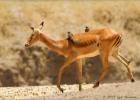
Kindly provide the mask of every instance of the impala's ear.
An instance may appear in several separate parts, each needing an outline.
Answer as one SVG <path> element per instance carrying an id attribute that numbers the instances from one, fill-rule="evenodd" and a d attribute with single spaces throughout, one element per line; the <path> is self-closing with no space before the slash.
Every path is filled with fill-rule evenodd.
<path id="1" fill-rule="evenodd" d="M 34 27 L 30 26 L 30 28 L 33 32 L 34 31 Z"/>
<path id="2" fill-rule="evenodd" d="M 42 29 L 44 25 L 44 21 L 42 21 L 40 25 L 40 27 L 41 25 L 40 30 Z"/>
<path id="3" fill-rule="evenodd" d="M 29 22 L 27 25 L 29 26 L 32 31 L 34 31 L 34 27 L 32 27 L 32 26 Z"/>

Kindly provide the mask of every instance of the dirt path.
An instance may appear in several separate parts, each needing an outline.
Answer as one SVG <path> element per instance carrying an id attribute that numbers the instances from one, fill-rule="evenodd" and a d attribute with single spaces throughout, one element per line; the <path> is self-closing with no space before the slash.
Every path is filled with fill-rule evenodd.
<path id="1" fill-rule="evenodd" d="M 56 86 L 40 86 L 22 87 L 12 87 L 0 88 L 0 100 L 12 100 L 16 99 L 17 100 L 140 100 L 140 81 L 133 83 L 128 82 L 124 83 L 120 83 L 106 84 L 100 85 L 100 87 L 93 89 L 92 86 L 94 85 L 90 84 L 85 84 L 83 85 L 83 89 L 80 93 L 78 90 L 78 85 L 63 85 L 62 87 L 66 89 L 64 92 L 64 93 L 59 92 Z"/>

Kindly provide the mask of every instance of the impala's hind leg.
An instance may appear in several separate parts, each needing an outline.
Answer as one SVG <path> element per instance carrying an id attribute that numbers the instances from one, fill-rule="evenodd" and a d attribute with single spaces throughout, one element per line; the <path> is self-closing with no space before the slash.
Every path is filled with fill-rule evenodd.
<path id="1" fill-rule="evenodd" d="M 128 60 L 119 53 L 118 55 L 129 65 L 132 60 L 132 59 L 128 61 Z"/>
<path id="2" fill-rule="evenodd" d="M 129 61 L 119 53 L 115 53 L 115 55 L 112 55 L 125 66 L 128 72 L 128 75 L 132 83 L 133 82 L 135 81 L 133 77 L 133 75 L 129 67 L 129 65 L 131 61 Z"/>
<path id="3" fill-rule="evenodd" d="M 101 55 L 101 59 L 103 67 L 102 68 L 101 72 L 99 76 L 99 78 L 95 84 L 94 84 L 93 88 L 98 87 L 100 82 L 105 76 L 107 72 L 109 67 L 108 64 L 108 56 L 109 56 L 107 52 L 102 54 Z"/>
<path id="4" fill-rule="evenodd" d="M 75 68 L 77 68 L 77 73 L 79 84 L 79 91 L 83 90 L 82 89 L 82 84 L 81 86 L 82 82 L 82 59 L 78 59 L 77 61 L 77 65 L 79 65 Z"/>

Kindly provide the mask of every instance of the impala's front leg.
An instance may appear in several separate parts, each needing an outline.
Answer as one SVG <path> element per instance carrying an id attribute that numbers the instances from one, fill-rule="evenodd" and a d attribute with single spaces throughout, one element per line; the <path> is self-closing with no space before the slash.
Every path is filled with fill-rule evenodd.
<path id="1" fill-rule="evenodd" d="M 57 82 L 57 86 L 59 90 L 63 93 L 63 88 L 60 87 L 61 78 L 65 68 L 71 63 L 73 62 L 75 57 L 73 56 L 69 56 L 71 57 L 68 57 L 64 63 L 60 68 L 58 73 Z"/>
<path id="2" fill-rule="evenodd" d="M 79 65 L 75 68 L 77 68 L 77 73 L 79 84 L 79 91 L 83 90 L 82 89 L 82 85 L 81 87 L 82 81 L 82 59 L 78 59 L 77 61 L 77 65 Z"/>

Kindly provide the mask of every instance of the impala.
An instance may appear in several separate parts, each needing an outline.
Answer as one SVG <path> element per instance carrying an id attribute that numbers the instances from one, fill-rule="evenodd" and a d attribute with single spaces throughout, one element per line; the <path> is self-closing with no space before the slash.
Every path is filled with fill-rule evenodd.
<path id="1" fill-rule="evenodd" d="M 98 79 L 95 83 L 93 87 L 98 87 L 100 82 L 102 81 L 105 76 L 107 72 L 109 67 L 108 64 L 108 60 L 109 56 L 112 56 L 118 60 L 123 64 L 124 64 L 127 69 L 130 80 L 133 82 L 135 81 L 133 77 L 132 73 L 129 67 L 128 67 L 130 62 L 118 52 L 118 48 L 121 43 L 122 39 L 122 35 L 119 33 L 114 31 L 114 30 L 107 28 L 103 28 L 90 30 L 85 29 L 85 32 L 79 34 L 73 35 L 73 34 L 69 32 L 68 34 L 68 38 L 63 39 L 58 41 L 51 39 L 47 36 L 45 36 L 41 31 L 44 23 L 43 21 L 40 25 L 40 26 L 41 27 L 36 29 L 32 27 L 30 28 L 34 31 L 33 32 L 27 41 L 27 42 L 25 45 L 25 47 L 29 47 L 33 45 L 34 43 L 38 41 L 42 42 L 48 46 L 48 48 L 49 48 L 55 52 L 62 55 L 66 58 L 64 63 L 62 65 L 59 70 L 57 78 L 57 86 L 60 91 L 63 92 L 63 88 L 61 88 L 60 83 L 61 81 L 61 77 L 63 73 L 65 68 L 73 62 L 76 61 L 78 64 L 77 68 L 77 72 L 79 83 L 79 91 L 82 89 L 82 85 L 81 87 L 82 81 L 82 63 L 81 59 L 87 57 L 93 57 L 99 54 L 102 62 L 102 68 Z"/>

